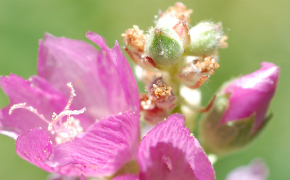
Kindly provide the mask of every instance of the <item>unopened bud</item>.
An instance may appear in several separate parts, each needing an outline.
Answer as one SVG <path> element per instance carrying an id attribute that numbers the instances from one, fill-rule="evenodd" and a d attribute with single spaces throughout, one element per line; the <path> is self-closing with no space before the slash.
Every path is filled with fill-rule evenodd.
<path id="1" fill-rule="evenodd" d="M 237 150 L 248 144 L 265 126 L 269 119 L 266 114 L 269 104 L 275 92 L 279 75 L 279 68 L 273 64 L 264 62 L 262 64 L 262 68 L 250 74 L 244 76 L 223 86 L 217 95 L 216 101 L 209 112 L 205 113 L 200 128 L 201 140 L 207 150 L 212 153 L 217 154 L 223 154 Z"/>
<path id="2" fill-rule="evenodd" d="M 153 60 L 156 68 L 164 70 L 168 69 L 173 66 L 179 61 L 181 56 L 184 51 L 183 44 L 183 42 L 175 31 L 171 28 L 163 27 L 159 24 L 158 26 L 149 30 L 149 34 L 146 41 L 145 47 L 145 51 L 149 58 Z"/>
<path id="3" fill-rule="evenodd" d="M 188 55 L 198 56 L 209 55 L 213 55 L 221 43 L 221 38 L 224 42 L 225 38 L 223 40 L 222 37 L 223 37 L 222 24 L 220 23 L 206 22 L 202 22 L 191 28 L 189 32 L 190 32 L 191 42 L 189 46 L 185 49 L 185 53 Z"/>

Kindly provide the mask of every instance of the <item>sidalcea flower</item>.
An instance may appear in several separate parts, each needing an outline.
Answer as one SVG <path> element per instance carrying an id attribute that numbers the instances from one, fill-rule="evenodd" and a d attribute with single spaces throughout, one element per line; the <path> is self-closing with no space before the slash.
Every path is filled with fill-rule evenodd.
<path id="1" fill-rule="evenodd" d="M 267 165 L 260 159 L 254 159 L 250 164 L 246 166 L 242 166 L 237 168 L 232 171 L 227 175 L 226 180 L 267 180 L 269 173 L 269 171 Z"/>
<path id="2" fill-rule="evenodd" d="M 197 139 L 190 133 L 189 129 L 184 127 L 184 116 L 177 114 L 173 114 L 168 119 L 154 127 L 141 141 L 137 153 L 136 157 L 138 164 L 134 163 L 129 164 L 116 173 L 113 180 L 174 180 L 178 179 L 209 180 L 215 180 L 215 173 L 211 164 L 207 156 L 200 145 Z M 133 174 L 132 171 L 138 165 L 140 170 L 138 174 Z"/>
<path id="3" fill-rule="evenodd" d="M 184 117 L 179 114 L 173 114 L 165 121 L 155 126 L 141 141 L 137 153 L 137 159 L 140 170 L 139 174 L 126 174 L 115 177 L 113 180 L 174 180 L 178 179 L 209 180 L 215 180 L 215 174 L 213 168 L 206 155 L 196 138 L 190 133 L 189 129 L 184 127 Z"/>
<path id="4" fill-rule="evenodd" d="M 87 43 L 62 37 L 58 38 L 48 34 L 39 43 L 38 66 L 38 76 L 33 76 L 26 80 L 14 75 L 0 77 L 0 85 L 10 100 L 10 104 L 0 111 L 0 133 L 4 134 L 16 139 L 16 151 L 19 156 L 33 164 L 49 172 L 57 173 L 65 175 L 74 175 L 78 176 L 82 173 L 89 176 L 107 176 L 115 172 L 125 164 L 135 158 L 139 140 L 139 104 L 137 86 L 129 65 L 117 42 L 114 48 L 110 50 L 102 37 L 92 32 L 88 32 L 87 37 L 101 47 L 99 52 L 93 46 Z"/>
<path id="5" fill-rule="evenodd" d="M 145 136 L 139 145 L 140 132 L 139 125 L 139 102 L 137 88 L 133 75 L 125 58 L 117 44 L 111 51 L 106 45 L 104 39 L 95 33 L 89 32 L 86 36 L 101 47 L 100 51 L 95 50 L 92 46 L 84 42 L 63 38 L 56 38 L 46 33 L 44 40 L 40 42 L 38 65 L 38 75 L 25 80 L 13 74 L 9 76 L 0 78 L 0 84 L 4 91 L 10 99 L 10 104 L 0 111 L 0 132 L 16 139 L 16 151 L 19 156 L 33 164 L 49 172 L 78 177 L 82 174 L 88 177 L 116 176 L 131 173 L 131 176 L 137 177 L 134 173 L 139 173 L 140 179 L 174 179 L 178 178 L 189 179 L 213 180 L 215 176 L 213 168 L 197 140 L 184 125 L 184 117 L 179 114 L 172 115 L 165 122 L 160 123 Z M 164 101 L 155 100 L 162 105 Z"/>
<path id="6" fill-rule="evenodd" d="M 275 92 L 277 86 L 279 75 L 279 67 L 271 63 L 263 62 L 260 69 L 250 74 L 244 76 L 224 85 L 222 89 L 218 92 L 216 100 L 210 112 L 206 113 L 201 124 L 200 130 L 202 135 L 202 140 L 207 150 L 216 154 L 220 154 L 241 148 L 250 142 L 261 130 L 265 125 L 269 119 L 266 115 L 270 102 Z"/>

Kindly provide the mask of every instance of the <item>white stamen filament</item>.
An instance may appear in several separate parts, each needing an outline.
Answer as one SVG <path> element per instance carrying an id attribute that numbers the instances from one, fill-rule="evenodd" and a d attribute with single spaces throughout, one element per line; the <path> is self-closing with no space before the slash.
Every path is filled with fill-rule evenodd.
<path id="1" fill-rule="evenodd" d="M 26 106 L 26 103 L 20 103 L 18 104 L 14 104 L 14 105 L 10 107 L 9 114 L 10 115 L 12 114 L 15 109 L 24 109 L 28 110 L 36 115 L 41 119 L 47 123 L 49 123 L 51 122 L 46 119 L 45 118 L 43 115 L 38 113 L 36 109 L 35 109 L 31 106 Z"/>
<path id="2" fill-rule="evenodd" d="M 66 106 L 65 106 L 64 110 L 68 110 L 72 102 L 74 96 L 76 96 L 75 92 L 71 83 L 72 82 L 68 83 L 67 84 L 67 85 L 70 90 L 70 96 Z"/>
<path id="3" fill-rule="evenodd" d="M 54 112 L 52 115 L 52 120 L 50 121 L 45 118 L 42 114 L 39 114 L 37 110 L 31 106 L 27 106 L 26 103 L 23 103 L 15 104 L 10 108 L 9 112 L 10 116 L 14 110 L 17 109 L 24 109 L 28 110 L 36 115 L 41 119 L 48 124 L 48 129 L 52 134 L 57 133 L 56 140 L 57 143 L 63 143 L 72 139 L 83 131 L 83 129 L 80 125 L 80 124 L 79 120 L 74 118 L 75 117 L 71 117 L 71 115 L 79 115 L 85 112 L 86 108 L 83 108 L 79 110 L 69 110 L 71 104 L 74 96 L 76 96 L 75 92 L 71 83 L 67 83 L 67 85 L 70 90 L 70 96 L 68 101 L 63 111 L 58 114 Z M 67 116 L 66 122 L 62 123 L 62 117 Z"/>

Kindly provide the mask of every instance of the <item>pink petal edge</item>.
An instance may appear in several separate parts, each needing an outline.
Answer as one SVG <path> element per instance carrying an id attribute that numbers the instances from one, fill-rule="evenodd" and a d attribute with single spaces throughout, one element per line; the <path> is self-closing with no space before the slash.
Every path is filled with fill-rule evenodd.
<path id="1" fill-rule="evenodd" d="M 184 116 L 177 114 L 173 114 L 164 122 L 160 123 L 149 132 L 142 140 L 139 146 L 137 154 L 137 158 L 140 169 L 140 179 L 145 180 L 156 180 L 165 179 L 167 180 L 182 179 L 215 180 L 215 173 L 211 164 L 205 153 L 196 138 L 191 136 L 190 131 L 184 127 Z"/>
<path id="2" fill-rule="evenodd" d="M 62 144 L 56 146 L 53 155 L 48 163 L 52 166 L 57 167 L 64 166 L 70 164 L 79 164 L 83 166 L 79 168 L 86 176 L 108 176 L 116 172 L 122 165 L 131 160 L 135 159 L 139 140 L 139 117 L 131 112 L 122 112 L 121 114 L 109 116 L 99 120 L 95 123 L 84 133 L 77 137 L 72 141 Z M 70 175 L 77 175 L 73 171 Z"/>

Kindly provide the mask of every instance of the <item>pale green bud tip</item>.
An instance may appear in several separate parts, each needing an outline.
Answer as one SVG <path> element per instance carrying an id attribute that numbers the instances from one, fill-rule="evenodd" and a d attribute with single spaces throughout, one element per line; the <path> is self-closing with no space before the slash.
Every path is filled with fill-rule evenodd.
<path id="1" fill-rule="evenodd" d="M 156 68 L 163 69 L 168 69 L 174 65 L 178 62 L 183 52 L 184 52 L 183 43 L 176 32 L 172 29 L 166 28 L 160 28 L 156 27 L 158 28 L 153 28 L 149 30 L 149 34 L 146 41 L 145 48 L 145 53 L 153 60 L 156 65 Z"/>
<path id="2" fill-rule="evenodd" d="M 199 56 L 206 55 L 212 55 L 217 49 L 221 44 L 221 40 L 223 36 L 222 25 L 221 23 L 205 22 L 201 22 L 194 27 L 190 29 L 191 42 L 188 48 L 185 50 L 186 54 Z"/>
<path id="3" fill-rule="evenodd" d="M 173 29 L 173 28 L 180 20 L 174 17 L 168 16 L 170 15 L 166 15 L 164 16 L 159 19 L 158 20 L 156 24 L 156 27 L 159 28 L 164 28 Z"/>
<path id="4" fill-rule="evenodd" d="M 255 119 L 255 115 L 252 115 L 246 118 L 230 121 L 224 124 L 220 122 L 225 111 L 228 107 L 229 101 L 229 94 L 218 94 L 214 103 L 209 112 L 204 113 L 202 120 L 200 124 L 199 129 L 201 143 L 208 153 L 212 153 L 218 155 L 222 155 L 234 152 L 243 148 L 249 144 L 258 134 L 252 134 L 252 130 L 254 123 Z"/>

